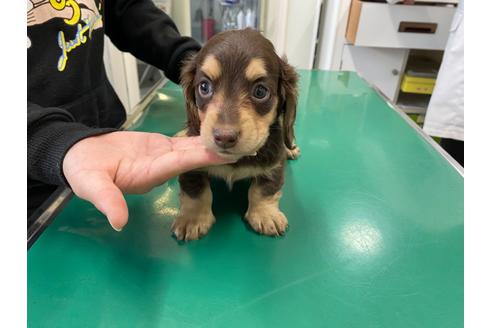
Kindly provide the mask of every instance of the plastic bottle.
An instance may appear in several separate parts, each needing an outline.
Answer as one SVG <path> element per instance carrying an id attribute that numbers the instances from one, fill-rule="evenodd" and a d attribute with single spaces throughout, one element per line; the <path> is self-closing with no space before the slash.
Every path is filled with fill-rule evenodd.
<path id="1" fill-rule="evenodd" d="M 246 26 L 245 15 L 243 11 L 244 10 L 239 9 L 239 11 L 237 15 L 237 28 L 240 29 L 244 29 Z"/>
<path id="2" fill-rule="evenodd" d="M 245 17 L 245 23 L 246 27 L 256 28 L 255 27 L 255 15 L 254 11 L 250 8 L 248 8 Z"/>
<path id="3" fill-rule="evenodd" d="M 232 7 L 232 5 L 227 1 L 221 2 L 221 4 L 223 6 L 222 23 L 222 27 L 224 31 L 229 30 L 236 29 L 237 27 L 236 17 L 233 16 Z"/>

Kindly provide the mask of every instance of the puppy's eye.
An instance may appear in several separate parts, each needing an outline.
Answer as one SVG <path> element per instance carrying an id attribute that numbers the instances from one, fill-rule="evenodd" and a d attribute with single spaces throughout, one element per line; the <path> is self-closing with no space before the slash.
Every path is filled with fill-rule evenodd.
<path id="1" fill-rule="evenodd" d="M 205 79 L 201 81 L 198 86 L 199 93 L 202 97 L 206 98 L 211 96 L 213 92 L 213 90 L 212 85 L 210 81 Z"/>
<path id="2" fill-rule="evenodd" d="M 256 85 L 253 90 L 253 97 L 258 100 L 267 100 L 270 94 L 269 90 L 264 85 L 258 84 L 260 85 Z"/>

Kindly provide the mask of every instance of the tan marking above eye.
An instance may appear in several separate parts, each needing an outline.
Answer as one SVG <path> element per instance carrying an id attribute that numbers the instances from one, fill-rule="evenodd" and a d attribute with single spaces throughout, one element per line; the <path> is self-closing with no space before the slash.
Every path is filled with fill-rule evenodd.
<path id="1" fill-rule="evenodd" d="M 263 60 L 258 58 L 253 58 L 248 65 L 245 71 L 245 75 L 248 80 L 253 81 L 259 78 L 264 77 L 267 75 L 267 70 L 266 72 L 265 64 Z"/>
<path id="2" fill-rule="evenodd" d="M 215 80 L 219 78 L 221 74 L 221 67 L 219 62 L 214 55 L 208 55 L 205 59 L 201 67 L 201 69 L 210 79 Z"/>

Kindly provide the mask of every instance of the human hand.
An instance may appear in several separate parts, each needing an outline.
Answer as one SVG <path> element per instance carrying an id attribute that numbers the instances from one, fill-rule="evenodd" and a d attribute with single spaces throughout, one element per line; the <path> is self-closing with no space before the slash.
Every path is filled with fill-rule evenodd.
<path id="1" fill-rule="evenodd" d="M 200 137 L 168 137 L 160 134 L 152 133 L 120 131 L 84 139 L 78 142 L 68 150 L 63 162 L 63 172 L 74 193 L 81 198 L 89 201 L 107 217 L 110 224 L 115 230 L 120 231 L 126 225 L 128 218 L 128 209 L 122 193 L 144 193 L 172 178 L 182 173 L 196 168 L 233 162 L 233 159 L 226 159 L 206 149 L 202 143 Z"/>

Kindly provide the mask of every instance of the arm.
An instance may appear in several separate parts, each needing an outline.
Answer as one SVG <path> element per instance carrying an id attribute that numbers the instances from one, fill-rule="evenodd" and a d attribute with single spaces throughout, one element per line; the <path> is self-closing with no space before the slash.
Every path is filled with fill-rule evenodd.
<path id="1" fill-rule="evenodd" d="M 87 137 L 98 135 L 117 130 L 110 128 L 90 128 L 80 123 L 76 123 L 74 118 L 69 112 L 59 108 L 44 108 L 36 104 L 28 102 L 27 109 L 27 171 L 28 177 L 36 180 L 55 185 L 68 185 L 63 175 L 62 168 L 63 159 L 69 148 L 77 142 Z"/>
<path id="2" fill-rule="evenodd" d="M 170 138 L 163 135 L 150 133 L 118 131 L 111 128 L 90 128 L 80 123 L 76 123 L 70 113 L 58 108 L 45 108 L 28 102 L 28 161 L 28 177 L 50 184 L 70 186 L 76 195 L 90 202 L 106 215 L 111 225 L 117 230 L 121 230 L 128 220 L 128 210 L 122 193 L 143 193 L 179 174 L 200 167 L 233 162 L 233 159 L 225 159 L 206 149 L 199 137 L 191 138 L 182 137 Z"/>
<path id="3" fill-rule="evenodd" d="M 132 53 L 138 58 L 162 70 L 169 79 L 178 84 L 181 66 L 184 59 L 191 54 L 200 50 L 200 45 L 193 39 L 189 37 L 182 37 L 171 18 L 158 8 L 149 0 L 108 0 L 104 2 L 105 32 L 112 41 L 120 50 Z"/>

